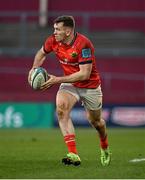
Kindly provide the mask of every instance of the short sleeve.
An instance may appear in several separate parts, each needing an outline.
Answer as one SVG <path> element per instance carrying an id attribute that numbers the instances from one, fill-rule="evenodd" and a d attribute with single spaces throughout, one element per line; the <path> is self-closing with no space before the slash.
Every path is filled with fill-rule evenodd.
<path id="1" fill-rule="evenodd" d="M 86 43 L 85 41 L 80 49 L 79 58 L 79 64 L 87 64 L 92 63 L 92 62 L 94 59 L 94 49 L 92 44 L 88 41 L 86 41 Z"/>
<path id="2" fill-rule="evenodd" d="M 53 44 L 53 36 L 49 36 L 46 40 L 43 45 L 43 49 L 45 53 L 50 53 L 53 49 L 52 50 Z"/>

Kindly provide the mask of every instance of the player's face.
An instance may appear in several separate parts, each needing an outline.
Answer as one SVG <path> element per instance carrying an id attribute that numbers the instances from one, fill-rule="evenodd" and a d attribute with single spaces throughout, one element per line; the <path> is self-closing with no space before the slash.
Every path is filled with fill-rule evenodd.
<path id="1" fill-rule="evenodd" d="M 55 23 L 54 26 L 54 34 L 56 41 L 61 42 L 65 42 L 69 35 L 69 33 L 67 27 L 63 26 L 63 22 L 59 22 L 61 23 Z"/>

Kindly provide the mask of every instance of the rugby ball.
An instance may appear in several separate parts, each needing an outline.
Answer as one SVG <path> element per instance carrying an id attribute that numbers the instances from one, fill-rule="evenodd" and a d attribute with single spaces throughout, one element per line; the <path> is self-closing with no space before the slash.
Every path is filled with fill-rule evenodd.
<path id="1" fill-rule="evenodd" d="M 39 68 L 35 68 L 32 72 L 31 77 L 31 83 L 30 83 L 32 88 L 35 90 L 39 90 L 42 84 L 46 82 L 48 79 L 48 75 L 47 71 L 43 68 L 41 67 L 37 67 Z"/>

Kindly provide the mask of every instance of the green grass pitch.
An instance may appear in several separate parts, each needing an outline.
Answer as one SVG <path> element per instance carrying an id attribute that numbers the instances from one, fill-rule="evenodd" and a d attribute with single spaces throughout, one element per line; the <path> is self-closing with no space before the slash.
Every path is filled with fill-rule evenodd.
<path id="1" fill-rule="evenodd" d="M 130 162 L 130 160 L 138 158 L 141 159 L 145 158 L 145 128 L 137 129 L 127 129 L 114 128 L 108 129 L 108 133 L 111 151 L 112 151 L 112 161 L 109 167 L 101 167 L 100 160 L 99 141 L 94 130 L 90 128 L 79 129 L 78 127 L 76 130 L 78 151 L 81 158 L 82 162 L 81 166 L 66 166 L 61 163 L 61 159 L 66 153 L 66 147 L 64 144 L 62 136 L 59 129 L 0 129 L 0 178 L 3 179 L 48 179 L 116 179 L 135 179 L 145 178 L 145 161 L 137 162 Z"/>

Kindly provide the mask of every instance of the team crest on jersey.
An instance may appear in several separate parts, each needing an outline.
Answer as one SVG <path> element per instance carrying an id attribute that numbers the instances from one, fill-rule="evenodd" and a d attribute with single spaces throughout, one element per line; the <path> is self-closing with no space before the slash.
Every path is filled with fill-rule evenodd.
<path id="1" fill-rule="evenodd" d="M 78 56 L 77 52 L 72 52 L 71 55 L 72 58 L 74 58 Z"/>

